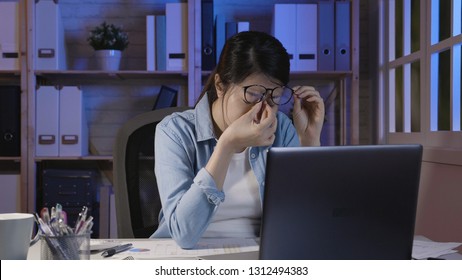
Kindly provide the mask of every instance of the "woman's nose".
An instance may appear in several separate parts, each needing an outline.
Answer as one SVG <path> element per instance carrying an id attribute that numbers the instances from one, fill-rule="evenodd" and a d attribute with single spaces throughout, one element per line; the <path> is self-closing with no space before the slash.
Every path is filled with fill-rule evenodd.
<path id="1" fill-rule="evenodd" d="M 264 96 L 262 100 L 262 102 L 266 103 L 265 104 L 270 106 L 271 107 L 275 106 L 276 105 L 272 100 L 270 97 L 270 94 L 268 94 Z"/>

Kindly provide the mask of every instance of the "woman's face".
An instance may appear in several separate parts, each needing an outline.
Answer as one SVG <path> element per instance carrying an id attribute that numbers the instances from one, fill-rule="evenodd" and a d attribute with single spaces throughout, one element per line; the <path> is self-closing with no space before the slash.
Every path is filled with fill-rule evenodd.
<path id="1" fill-rule="evenodd" d="M 281 82 L 270 78 L 260 73 L 256 73 L 249 76 L 240 84 L 230 84 L 226 91 L 222 90 L 219 84 L 217 88 L 218 99 L 214 103 L 214 120 L 223 132 L 230 124 L 249 111 L 255 104 L 251 104 L 247 103 L 244 97 L 244 87 L 252 85 L 259 85 L 269 89 L 272 89 L 276 87 L 281 86 Z M 273 104 L 268 93 L 262 101 L 266 107 L 266 105 L 273 107 L 273 110 L 277 111 L 277 105 Z"/>

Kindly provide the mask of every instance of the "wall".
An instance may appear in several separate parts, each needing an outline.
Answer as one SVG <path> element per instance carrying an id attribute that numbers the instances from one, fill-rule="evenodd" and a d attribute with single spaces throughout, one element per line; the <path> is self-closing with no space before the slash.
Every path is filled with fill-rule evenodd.
<path id="1" fill-rule="evenodd" d="M 462 242 L 462 166 L 425 161 L 422 165 L 421 174 L 421 178 L 416 225 L 416 234 L 423 235 L 431 239 L 441 241 L 455 241 Z"/>

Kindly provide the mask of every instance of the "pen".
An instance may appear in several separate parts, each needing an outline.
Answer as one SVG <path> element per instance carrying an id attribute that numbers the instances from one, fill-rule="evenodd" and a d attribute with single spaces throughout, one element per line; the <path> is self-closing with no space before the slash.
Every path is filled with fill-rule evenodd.
<path id="1" fill-rule="evenodd" d="M 131 248 L 132 247 L 132 243 L 128 243 L 128 244 L 121 245 L 113 248 L 108 249 L 101 254 L 104 257 L 109 257 L 121 252 L 122 252 Z"/>

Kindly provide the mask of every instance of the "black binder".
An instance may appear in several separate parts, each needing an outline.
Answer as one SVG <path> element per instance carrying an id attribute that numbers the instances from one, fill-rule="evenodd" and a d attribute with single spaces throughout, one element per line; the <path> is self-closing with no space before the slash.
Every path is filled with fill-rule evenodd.
<path id="1" fill-rule="evenodd" d="M 216 64 L 215 36 L 214 31 L 214 19 L 213 0 L 201 0 L 201 14 L 202 36 L 202 70 L 213 70 Z"/>
<path id="2" fill-rule="evenodd" d="M 20 99 L 21 91 L 20 86 L 0 86 L 0 156 L 20 156 L 20 120 L 21 116 L 20 109 Z"/>

